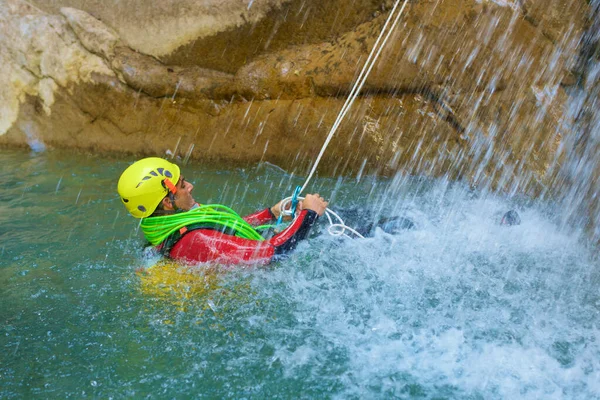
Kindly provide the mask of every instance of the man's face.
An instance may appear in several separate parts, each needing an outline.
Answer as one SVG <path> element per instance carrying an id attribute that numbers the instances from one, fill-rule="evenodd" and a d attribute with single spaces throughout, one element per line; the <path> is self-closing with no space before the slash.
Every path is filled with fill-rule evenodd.
<path id="1" fill-rule="evenodd" d="M 194 185 L 189 182 L 187 182 L 183 176 L 181 176 L 176 186 L 177 190 L 175 196 L 174 194 L 175 204 L 178 209 L 186 210 L 190 210 L 196 203 L 191 193 L 194 187 Z"/>

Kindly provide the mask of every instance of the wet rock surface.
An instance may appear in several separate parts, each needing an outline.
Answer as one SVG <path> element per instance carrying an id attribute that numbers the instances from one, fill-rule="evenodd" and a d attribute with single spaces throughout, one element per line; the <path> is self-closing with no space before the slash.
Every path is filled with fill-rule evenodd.
<path id="1" fill-rule="evenodd" d="M 50 1 L 36 7 L 14 0 L 6 0 L 0 19 L 0 29 L 5 33 L 0 57 L 8 67 L 0 76 L 3 83 L 0 145 L 25 146 L 35 140 L 50 146 L 102 151 L 226 160 L 239 163 L 268 161 L 303 174 L 320 149 L 380 31 L 393 3 L 366 1 L 349 4 L 334 1 L 326 6 L 312 0 L 301 3 L 254 1 L 246 5 L 241 20 L 232 1 L 201 9 L 188 2 L 172 3 L 172 7 L 140 5 L 132 15 L 108 17 L 100 2 Z M 481 186 L 543 194 L 563 156 L 556 152 L 573 123 L 564 111 L 570 101 L 567 90 L 577 82 L 578 45 L 589 23 L 587 1 L 451 1 L 438 2 L 409 1 L 397 28 L 392 34 L 361 93 L 330 146 L 319 169 L 321 173 L 350 174 L 360 172 L 388 174 L 398 171 L 466 179 Z M 213 24 L 203 30 L 189 28 L 194 15 L 198 24 L 213 15 Z M 164 43 L 150 48 L 145 45 L 165 28 Z M 137 33 L 156 29 L 150 36 L 133 40 Z M 179 34 L 172 29 L 179 17 L 182 22 Z M 141 24 L 155 18 L 155 26 Z M 120 4 L 123 13 L 127 12 L 127 3 Z M 130 17 L 139 14 L 139 25 Z"/>

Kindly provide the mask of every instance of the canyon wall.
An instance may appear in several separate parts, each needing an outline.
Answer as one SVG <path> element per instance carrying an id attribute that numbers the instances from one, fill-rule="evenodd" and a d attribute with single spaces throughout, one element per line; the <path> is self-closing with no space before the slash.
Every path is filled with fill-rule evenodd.
<path id="1" fill-rule="evenodd" d="M 291 172 L 305 174 L 318 153 L 393 6 L 394 1 L 288 1 L 278 0 L 214 1 L 171 0 L 162 2 L 79 0 L 22 1 L 2 0 L 0 10 L 0 62 L 6 67 L 0 74 L 0 146 L 15 146 L 75 148 L 89 151 L 152 155 L 241 163 L 272 162 Z M 477 186 L 536 195 L 549 194 L 566 159 L 563 143 L 572 132 L 577 118 L 567 111 L 582 74 L 579 65 L 582 39 L 590 24 L 590 4 L 585 0 L 410 0 L 361 93 L 325 153 L 320 174 L 393 173 L 399 171 L 467 180 Z"/>

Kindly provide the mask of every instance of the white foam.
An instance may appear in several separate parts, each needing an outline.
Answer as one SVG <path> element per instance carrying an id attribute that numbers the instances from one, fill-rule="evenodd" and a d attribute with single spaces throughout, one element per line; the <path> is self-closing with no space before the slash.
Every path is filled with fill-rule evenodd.
<path id="1" fill-rule="evenodd" d="M 305 345 L 291 351 L 286 344 L 279 343 L 277 353 L 290 375 L 299 365 L 320 370 L 331 352 L 344 353 L 346 358 L 345 389 L 341 397 L 371 397 L 377 393 L 400 395 L 411 384 L 432 396 L 439 392 L 455 398 L 472 395 L 488 398 L 587 398 L 598 396 L 598 372 L 600 368 L 600 344 L 597 327 L 586 322 L 586 317 L 599 316 L 600 308 L 589 298 L 600 300 L 593 282 L 594 272 L 588 253 L 569 232 L 563 232 L 538 208 L 519 209 L 523 224 L 510 227 L 498 225 L 502 214 L 513 206 L 504 200 L 493 197 L 472 198 L 466 189 L 437 198 L 426 194 L 415 202 L 429 221 L 417 221 L 420 229 L 393 236 L 380 231 L 374 237 L 363 240 L 342 240 L 322 237 L 301 248 L 283 268 L 270 275 L 271 290 L 285 282 L 285 294 L 296 307 L 294 313 L 298 326 L 312 326 L 312 330 L 303 332 Z"/>

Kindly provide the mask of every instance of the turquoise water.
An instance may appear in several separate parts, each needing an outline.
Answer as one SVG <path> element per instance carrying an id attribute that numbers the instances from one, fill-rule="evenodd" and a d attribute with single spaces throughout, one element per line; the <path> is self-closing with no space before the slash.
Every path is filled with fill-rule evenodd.
<path id="1" fill-rule="evenodd" d="M 127 216 L 115 193 L 116 178 L 131 160 L 98 157 L 51 151 L 36 153 L 2 150 L 0 182 L 0 299 L 0 398 L 417 398 L 437 399 L 600 398 L 600 270 L 591 252 L 578 242 L 577 231 L 568 231 L 554 224 L 558 217 L 550 205 L 474 192 L 459 184 L 402 177 L 387 180 L 370 178 L 320 179 L 311 187 L 344 207 L 366 206 L 413 219 L 418 229 L 394 236 L 380 232 L 373 238 L 361 240 L 337 239 L 322 234 L 301 245 L 290 258 L 263 269 L 238 269 L 220 273 L 203 289 L 183 298 L 158 295 L 143 288 L 137 269 L 153 263 L 141 255 L 142 240 L 135 220 Z M 268 164 L 239 170 L 191 164 L 182 168 L 186 178 L 194 182 L 197 201 L 227 203 L 243 214 L 277 202 L 303 180 Z M 503 211 L 517 207 L 524 223 L 508 228 L 497 225 Z"/>

